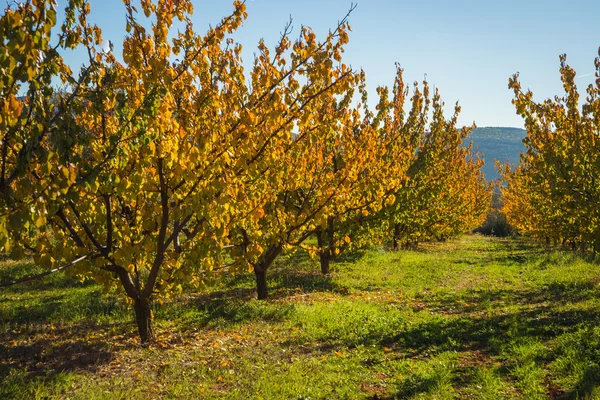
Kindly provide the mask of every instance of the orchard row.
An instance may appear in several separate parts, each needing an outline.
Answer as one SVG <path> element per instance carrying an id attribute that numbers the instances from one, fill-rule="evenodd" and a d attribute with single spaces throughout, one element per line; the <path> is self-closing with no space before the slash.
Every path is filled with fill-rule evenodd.
<path id="1" fill-rule="evenodd" d="M 347 251 L 386 240 L 397 246 L 410 246 L 424 240 L 448 238 L 476 226 L 489 208 L 491 192 L 480 170 L 483 161 L 464 143 L 471 129 L 457 127 L 458 105 L 450 118 L 445 118 L 439 93 L 431 93 L 428 83 L 405 85 L 399 66 L 392 87 L 379 87 L 375 107 L 368 103 L 365 74 L 345 66 L 342 56 L 350 28 L 345 18 L 322 39 L 306 26 L 293 41 L 289 24 L 277 45 L 271 49 L 260 41 L 251 70 L 245 71 L 240 46 L 230 37 L 247 17 L 244 3 L 235 2 L 233 13 L 202 35 L 191 26 L 192 1 L 123 2 L 127 21 L 122 58 L 101 48 L 101 28 L 88 24 L 89 2 L 70 0 L 58 36 L 55 32 L 56 11 L 51 0 L 28 0 L 8 7 L 0 19 L 0 111 L 1 156 L 0 177 L 0 246 L 18 256 L 32 254 L 37 264 L 50 269 L 64 268 L 68 273 L 119 288 L 134 307 L 141 341 L 153 341 L 151 302 L 182 289 L 183 284 L 202 286 L 203 281 L 246 271 L 255 272 L 258 298 L 267 298 L 267 272 L 277 256 L 303 249 L 321 260 L 322 273 L 328 273 L 330 260 Z M 88 62 L 78 71 L 72 71 L 62 57 L 74 48 L 88 52 Z"/>

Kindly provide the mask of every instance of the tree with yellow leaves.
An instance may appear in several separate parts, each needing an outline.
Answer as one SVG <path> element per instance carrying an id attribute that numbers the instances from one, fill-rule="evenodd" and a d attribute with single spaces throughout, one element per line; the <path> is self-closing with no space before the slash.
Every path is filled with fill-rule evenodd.
<path id="1" fill-rule="evenodd" d="M 348 183 L 357 178 L 354 164 L 339 164 L 337 169 L 331 167 L 336 151 L 352 132 L 347 128 L 354 125 L 360 116 L 350 106 L 356 87 L 363 77 L 341 62 L 341 54 L 348 39 L 348 27 L 345 17 L 321 43 L 309 28 L 303 28 L 299 40 L 292 45 L 284 37 L 277 48 L 291 47 L 289 54 L 279 51 L 271 56 L 263 46 L 252 72 L 252 96 L 262 99 L 266 87 L 270 101 L 253 108 L 251 114 L 266 115 L 256 119 L 254 143 L 256 150 L 241 162 L 252 166 L 239 171 L 249 206 L 247 216 L 236 220 L 232 234 L 235 243 L 230 247 L 229 255 L 234 261 L 234 268 L 252 270 L 256 276 L 258 299 L 267 298 L 266 274 L 276 257 L 284 251 L 293 251 L 311 236 L 331 211 L 337 198 L 344 195 Z M 287 85 L 272 84 L 272 78 L 284 75 L 288 81 Z M 336 181 L 333 176 L 346 173 L 346 178 Z"/>
<path id="2" fill-rule="evenodd" d="M 310 28 L 303 29 L 300 39 L 292 44 L 287 28 L 273 54 L 262 42 L 248 83 L 240 57 L 241 49 L 229 36 L 246 19 L 245 4 L 235 1 L 233 13 L 203 35 L 195 33 L 190 18 L 192 7 L 191 1 L 141 0 L 137 7 L 125 0 L 128 34 L 124 41 L 122 63 L 111 53 L 97 52 L 92 45 L 87 46 L 91 70 L 87 86 L 66 95 L 77 102 L 56 120 L 74 127 L 68 151 L 39 160 L 28 160 L 28 169 L 6 185 L 13 192 L 32 192 L 30 207 L 22 207 L 15 221 L 33 220 L 37 228 L 31 236 L 12 228 L 7 230 L 15 244 L 32 252 L 38 264 L 51 269 L 69 266 L 68 272 L 83 277 L 91 277 L 109 287 L 120 288 L 134 307 L 141 342 L 153 341 L 151 302 L 180 289 L 182 283 L 200 284 L 208 276 L 245 267 L 262 265 L 291 240 L 301 241 L 303 234 L 296 226 L 311 226 L 328 204 L 327 196 L 335 194 L 335 188 L 318 188 L 320 205 L 314 206 L 310 173 L 320 167 L 309 163 L 316 148 L 327 145 L 340 121 L 352 116 L 346 113 L 358 75 L 341 62 L 341 53 L 348 38 L 345 20 L 320 43 Z M 89 43 L 100 44 L 101 32 L 80 17 L 80 33 L 89 33 Z M 89 3 L 80 0 L 75 7 L 83 17 L 89 12 Z M 52 155 L 53 140 L 41 140 L 38 147 Z M 186 29 L 174 33 L 174 20 L 182 21 Z M 292 201 L 278 201 L 287 195 Z M 278 238 L 266 243 L 263 238 Z"/>
<path id="3" fill-rule="evenodd" d="M 209 270 L 219 261 L 221 248 L 226 245 L 226 224 L 229 214 L 220 212 L 230 173 L 227 149 L 241 133 L 234 128 L 241 118 L 226 103 L 245 94 L 239 48 L 226 45 L 226 35 L 232 33 L 245 19 L 245 5 L 236 2 L 234 12 L 204 36 L 195 33 L 189 18 L 192 8 L 190 1 L 141 1 L 142 18 L 130 1 L 125 1 L 128 34 L 123 43 L 123 62 L 118 62 L 114 54 L 96 52 L 93 46 L 88 47 L 90 65 L 94 66 L 89 87 L 71 94 L 77 98 L 77 107 L 61 117 L 76 127 L 69 150 L 62 156 L 48 157 L 47 162 L 30 162 L 30 172 L 11 185 L 18 191 L 34 187 L 36 195 L 32 208 L 26 210 L 36 222 L 37 230 L 34 236 L 13 235 L 19 245 L 33 252 L 37 264 L 50 268 L 68 264 L 72 274 L 91 277 L 108 286 L 115 285 L 123 290 L 134 307 L 141 342 L 153 341 L 151 301 L 179 287 L 182 282 L 197 279 L 193 272 L 201 265 Z M 90 31 L 95 45 L 101 42 L 100 29 L 88 27 L 82 17 L 80 21 L 82 31 Z M 186 29 L 169 38 L 175 18 L 185 23 Z M 81 1 L 78 6 L 83 16 L 89 11 L 89 4 Z M 139 21 L 144 18 L 155 19 L 149 30 Z M 52 140 L 40 144 L 50 152 Z M 181 61 L 171 62 L 172 55 L 180 56 Z"/>
<path id="4" fill-rule="evenodd" d="M 347 145 L 357 149 L 364 157 L 356 159 L 348 157 L 351 153 L 342 145 L 338 151 L 343 163 L 352 167 L 355 171 L 355 178 L 347 188 L 347 192 L 337 198 L 337 203 L 330 214 L 316 232 L 321 270 L 326 275 L 329 271 L 330 261 L 347 251 L 371 245 L 382 240 L 383 209 L 395 203 L 396 199 L 395 195 L 405 183 L 407 170 L 416 146 L 416 138 L 419 132 L 417 125 L 423 120 L 423 94 L 417 89 L 412 98 L 410 112 L 406 116 L 405 109 L 409 88 L 403 82 L 403 70 L 398 66 L 391 100 L 389 97 L 389 87 L 378 87 L 379 100 L 375 113 L 369 110 L 367 103 L 368 97 L 366 91 L 361 86 L 362 101 L 361 105 L 364 109 L 364 116 L 358 125 L 352 127 L 352 134 L 348 136 L 350 140 Z M 344 178 L 344 175 L 336 174 L 335 178 Z"/>
<path id="5" fill-rule="evenodd" d="M 466 127 L 459 130 L 456 126 L 460 108 L 457 104 L 452 118 L 446 119 L 443 112 L 444 105 L 437 90 L 430 100 L 428 86 L 424 82 L 423 109 L 419 116 L 420 124 L 414 128 L 416 133 L 417 143 L 407 171 L 406 183 L 396 194 L 396 202 L 386 210 L 392 230 L 394 245 L 396 249 L 400 246 L 412 247 L 425 240 L 441 240 L 467 231 L 475 227 L 483 221 L 491 202 L 491 188 L 486 183 L 481 170 L 484 161 L 472 152 L 472 147 L 463 143 L 473 128 Z M 432 109 L 431 121 L 427 118 L 430 105 Z"/>
<path id="6" fill-rule="evenodd" d="M 82 1 L 70 0 L 66 5 L 64 22 L 56 43 L 52 43 L 51 33 L 57 22 L 56 4 L 52 1 L 42 0 L 29 0 L 8 6 L 0 18 L 0 117 L 0 250 L 20 250 L 19 246 L 11 246 L 8 236 L 28 236 L 43 221 L 27 211 L 34 203 L 40 201 L 39 194 L 49 185 L 62 185 L 62 178 L 55 173 L 51 181 L 23 178 L 34 173 L 36 168 L 50 169 L 51 159 L 67 159 L 79 131 L 72 117 L 76 113 L 80 103 L 78 96 L 94 87 L 93 77 L 97 72 L 97 64 L 94 59 L 77 74 L 73 73 L 63 60 L 62 53 L 80 46 L 92 51 L 100 39 L 97 28 L 86 23 L 88 9 Z M 70 92 L 66 94 L 53 86 L 57 82 L 61 82 L 70 88 Z"/>
<path id="7" fill-rule="evenodd" d="M 566 62 L 566 55 L 561 55 L 560 60 L 560 72 L 565 95 L 535 103 L 532 91 L 523 92 L 517 74 L 509 80 L 509 86 L 514 92 L 514 104 L 518 113 L 524 118 L 528 136 L 523 140 L 527 150 L 522 156 L 520 163 L 513 171 L 505 167 L 503 173 L 507 185 L 502 190 L 504 198 L 504 210 L 509 221 L 523 233 L 542 239 L 567 242 L 574 248 L 580 246 L 583 250 L 590 244 L 595 251 L 600 250 L 600 217 L 598 213 L 599 187 L 597 183 L 600 178 L 598 134 L 600 126 L 600 56 L 595 60 L 596 82 L 588 86 L 586 102 L 580 106 L 580 95 L 575 83 L 576 73 Z"/>

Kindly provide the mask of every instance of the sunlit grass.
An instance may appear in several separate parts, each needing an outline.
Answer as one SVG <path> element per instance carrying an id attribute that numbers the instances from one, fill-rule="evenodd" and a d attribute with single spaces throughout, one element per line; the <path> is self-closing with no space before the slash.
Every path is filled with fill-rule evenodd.
<path id="1" fill-rule="evenodd" d="M 487 399 L 510 398 L 580 398 L 600 396 L 599 265 L 569 253 L 553 252 L 524 241 L 467 236 L 441 244 L 424 244 L 419 251 L 389 252 L 381 248 L 350 256 L 332 265 L 332 274 L 327 277 L 319 274 L 318 262 L 300 253 L 278 260 L 270 275 L 271 298 L 266 301 L 254 300 L 252 275 L 231 277 L 202 292 L 185 291 L 178 297 L 154 308 L 159 342 L 149 347 L 138 346 L 132 313 L 120 297 L 89 282 L 83 283 L 63 275 L 50 276 L 42 282 L 0 289 L 0 398 L 83 398 L 90 399 L 207 398 L 322 399 L 467 398 Z M 30 263 L 0 260 L 0 280 L 37 272 Z"/>

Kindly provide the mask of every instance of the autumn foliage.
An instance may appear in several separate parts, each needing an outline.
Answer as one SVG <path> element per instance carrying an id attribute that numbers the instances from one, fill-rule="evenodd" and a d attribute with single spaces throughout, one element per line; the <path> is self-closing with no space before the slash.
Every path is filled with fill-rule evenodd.
<path id="1" fill-rule="evenodd" d="M 181 290 L 183 284 L 200 286 L 208 279 L 245 271 L 255 272 L 259 299 L 267 297 L 266 275 L 276 256 L 303 248 L 321 259 L 323 272 L 328 273 L 329 259 L 349 249 L 393 238 L 407 242 L 452 236 L 476 225 L 489 207 L 489 192 L 480 173 L 481 162 L 463 142 L 470 130 L 456 128 L 457 106 L 455 116 L 445 120 L 439 95 L 430 96 L 427 84 L 410 92 L 399 68 L 390 100 L 388 88 L 380 88 L 376 113 L 368 109 L 365 76 L 344 64 L 342 57 L 350 29 L 345 18 L 321 40 L 310 28 L 302 28 L 298 40 L 291 41 L 289 25 L 273 50 L 261 41 L 251 69 L 245 72 L 240 46 L 231 37 L 247 16 L 244 2 L 234 2 L 233 12 L 204 34 L 198 34 L 191 23 L 192 1 L 124 1 L 127 23 L 122 55 L 99 50 L 102 30 L 87 23 L 88 1 L 70 0 L 57 44 L 49 36 L 57 19 L 53 1 L 30 0 L 6 9 L 0 20 L 0 91 L 1 172 L 0 177 L 0 246 L 16 255 L 33 254 L 36 263 L 49 269 L 67 267 L 67 272 L 121 290 L 134 308 L 141 342 L 153 341 L 151 302 Z M 87 50 L 88 63 L 75 75 L 65 63 L 61 54 L 77 46 Z M 65 90 L 55 89 L 56 78 L 63 83 Z"/>
<path id="2" fill-rule="evenodd" d="M 581 105 L 579 92 L 575 83 L 576 73 L 567 63 L 565 54 L 560 59 L 560 72 L 564 90 L 564 96 L 536 103 L 532 91 L 523 91 L 517 74 L 508 82 L 515 95 L 513 102 L 518 113 L 524 118 L 528 136 L 524 141 L 527 151 L 522 155 L 521 162 L 512 170 L 505 165 L 503 171 L 507 186 L 503 188 L 504 210 L 510 223 L 523 233 L 550 242 L 568 244 L 573 248 L 600 250 L 600 216 L 598 212 L 600 165 L 600 151 L 598 137 L 600 126 L 600 56 L 595 60 L 596 82 L 588 86 L 586 100 Z"/>

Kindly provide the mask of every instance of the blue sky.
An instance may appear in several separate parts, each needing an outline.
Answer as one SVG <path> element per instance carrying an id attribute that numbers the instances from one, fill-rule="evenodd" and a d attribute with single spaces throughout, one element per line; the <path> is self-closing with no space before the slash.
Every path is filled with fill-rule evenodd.
<path id="1" fill-rule="evenodd" d="M 478 126 L 524 126 L 511 104 L 512 93 L 507 87 L 508 78 L 519 70 L 523 87 L 532 89 L 538 101 L 562 92 L 558 72 L 558 55 L 567 52 L 568 60 L 580 76 L 577 81 L 582 90 L 593 81 L 594 61 L 600 45 L 600 29 L 598 25 L 600 1 L 516 0 L 403 0 L 361 0 L 349 19 L 353 30 L 343 61 L 356 69 L 362 68 L 366 71 L 368 86 L 374 97 L 376 86 L 393 84 L 396 61 L 404 68 L 406 82 L 421 81 L 426 73 L 429 82 L 438 88 L 450 111 L 457 99 L 462 107 L 460 125 L 476 122 Z M 311 26 L 318 35 L 323 35 L 345 15 L 352 2 L 343 0 L 247 0 L 249 18 L 234 38 L 244 45 L 244 62 L 251 65 L 256 44 L 260 38 L 273 45 L 291 14 L 295 29 L 292 36 L 297 33 L 301 25 Z M 120 44 L 125 34 L 124 8 L 119 0 L 91 0 L 92 11 L 91 20 L 103 29 L 104 37 L 116 43 L 115 50 L 120 54 Z M 204 30 L 232 10 L 232 0 L 195 0 L 194 22 L 197 29 Z M 67 60 L 73 65 L 83 62 L 75 54 Z"/>

